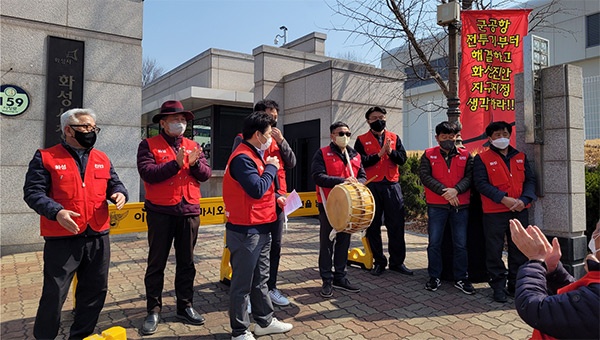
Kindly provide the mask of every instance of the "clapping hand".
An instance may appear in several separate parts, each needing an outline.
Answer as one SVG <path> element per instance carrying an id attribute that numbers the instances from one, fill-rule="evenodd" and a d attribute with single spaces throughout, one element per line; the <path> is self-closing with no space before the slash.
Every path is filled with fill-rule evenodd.
<path id="1" fill-rule="evenodd" d="M 518 249 L 530 260 L 537 260 L 545 262 L 548 270 L 548 272 L 553 272 L 556 268 L 562 254 L 560 249 L 560 245 L 557 238 L 552 239 L 552 245 L 537 226 L 529 226 L 526 230 L 518 219 L 512 219 L 508 222 L 510 223 L 511 237 Z"/>

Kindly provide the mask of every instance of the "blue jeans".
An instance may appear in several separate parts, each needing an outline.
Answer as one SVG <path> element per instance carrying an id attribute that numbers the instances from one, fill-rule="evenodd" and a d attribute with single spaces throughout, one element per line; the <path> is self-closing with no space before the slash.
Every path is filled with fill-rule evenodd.
<path id="1" fill-rule="evenodd" d="M 453 208 L 434 207 L 428 206 L 428 229 L 429 243 L 427 248 L 428 260 L 428 273 L 430 277 L 436 278 L 440 278 L 442 271 L 442 243 L 445 227 L 449 220 L 450 223 L 453 245 L 453 275 L 455 281 L 467 279 L 468 258 L 467 249 L 467 240 L 468 208 L 459 209 Z"/>

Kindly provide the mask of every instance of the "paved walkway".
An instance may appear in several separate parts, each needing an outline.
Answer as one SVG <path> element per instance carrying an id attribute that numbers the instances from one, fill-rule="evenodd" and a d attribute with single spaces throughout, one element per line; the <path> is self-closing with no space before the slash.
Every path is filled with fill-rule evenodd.
<path id="1" fill-rule="evenodd" d="M 476 284 L 477 294 L 469 296 L 454 288 L 451 282 L 444 282 L 437 292 L 426 291 L 423 286 L 427 280 L 427 238 L 421 235 L 407 234 L 407 266 L 416 272 L 412 277 L 386 271 L 381 277 L 374 277 L 364 270 L 352 267 L 347 270 L 350 281 L 363 289 L 357 294 L 335 291 L 332 299 L 323 299 L 319 294 L 321 283 L 317 268 L 318 246 L 318 220 L 311 218 L 297 218 L 290 221 L 288 230 L 284 237 L 279 280 L 279 288 L 293 301 L 289 307 L 276 308 L 275 317 L 294 324 L 294 329 L 285 335 L 265 336 L 264 339 L 424 339 L 527 339 L 532 329 L 522 322 L 514 309 L 512 299 L 503 304 L 491 301 L 491 289 L 485 284 Z M 219 282 L 219 268 L 223 244 L 223 225 L 202 226 L 196 249 L 197 269 L 195 307 L 207 320 L 205 326 L 193 326 L 180 323 L 176 317 L 173 283 L 174 277 L 174 255 L 170 257 L 165 276 L 163 319 L 156 334 L 143 338 L 164 339 L 230 339 L 228 312 L 228 287 Z M 98 332 L 117 325 L 126 328 L 128 339 L 143 339 L 138 331 L 145 316 L 145 307 L 143 278 L 146 266 L 147 247 L 146 234 L 133 234 L 126 239 L 113 239 L 108 297 L 97 327 Z M 31 339 L 34 319 L 42 287 L 42 252 L 31 252 L 1 257 L 1 310 L 0 319 L 2 339 Z M 73 301 L 70 295 L 62 312 L 63 326 L 58 338 L 66 338 L 72 319 L 71 309 Z M 354 235 L 351 247 L 361 246 L 359 235 Z"/>

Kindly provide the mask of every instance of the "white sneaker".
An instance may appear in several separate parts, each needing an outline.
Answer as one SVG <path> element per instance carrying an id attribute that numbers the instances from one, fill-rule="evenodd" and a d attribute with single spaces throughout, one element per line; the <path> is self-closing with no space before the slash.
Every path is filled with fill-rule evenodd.
<path id="1" fill-rule="evenodd" d="M 269 295 L 273 304 L 280 306 L 286 306 L 290 304 L 289 300 L 284 296 L 282 294 L 280 290 L 276 288 L 273 288 L 275 289 L 269 291 Z"/>
<path id="2" fill-rule="evenodd" d="M 253 335 L 250 331 L 246 330 L 245 333 L 242 334 L 238 336 L 234 337 L 232 335 L 231 339 L 234 340 L 255 340 L 255 339 Z"/>
<path id="3" fill-rule="evenodd" d="M 254 332 L 257 336 L 259 336 L 271 334 L 284 333 L 289 331 L 293 328 L 293 324 L 283 322 L 278 320 L 274 317 L 273 317 L 271 322 L 268 326 L 264 328 L 257 324 L 255 327 Z"/>

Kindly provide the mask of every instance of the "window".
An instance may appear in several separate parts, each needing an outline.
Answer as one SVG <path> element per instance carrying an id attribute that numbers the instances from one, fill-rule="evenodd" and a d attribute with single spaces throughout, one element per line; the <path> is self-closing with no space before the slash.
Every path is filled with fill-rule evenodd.
<path id="1" fill-rule="evenodd" d="M 586 47 L 591 47 L 600 45 L 600 13 L 590 15 L 586 16 Z"/>

